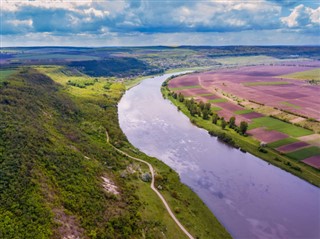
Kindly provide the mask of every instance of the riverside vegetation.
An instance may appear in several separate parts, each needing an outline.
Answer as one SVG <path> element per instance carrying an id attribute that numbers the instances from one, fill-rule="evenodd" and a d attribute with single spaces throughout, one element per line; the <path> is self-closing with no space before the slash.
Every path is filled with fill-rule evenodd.
<path id="1" fill-rule="evenodd" d="M 175 77 L 169 77 L 162 85 L 161 89 L 163 96 L 171 101 L 175 106 L 176 104 L 178 110 L 183 112 L 189 118 L 191 122 L 199 127 L 206 129 L 210 135 L 215 136 L 221 141 L 241 150 L 243 152 L 247 151 L 260 158 L 293 174 L 309 182 L 318 187 L 320 187 L 320 180 L 319 171 L 302 163 L 295 161 L 294 158 L 290 158 L 282 154 L 271 148 L 267 147 L 245 133 L 249 125 L 244 122 L 240 123 L 239 127 L 235 125 L 235 121 L 234 117 L 231 117 L 228 122 L 223 117 L 221 118 L 215 113 L 215 109 L 211 108 L 210 103 L 205 104 L 202 102 L 197 102 L 193 99 L 186 98 L 182 95 L 171 91 L 168 87 L 168 81 Z"/>
<path id="2" fill-rule="evenodd" d="M 119 127 L 117 116 L 117 103 L 125 90 L 124 85 L 114 79 L 100 77 L 92 78 L 82 73 L 60 66 L 31 66 L 11 69 L 0 80 L 0 225 L 0 238 L 6 239 L 21 238 L 29 239 L 46 238 L 67 238 L 71 237 L 92 238 L 186 238 L 167 213 L 161 201 L 149 187 L 149 183 L 143 181 L 142 176 L 148 174 L 148 168 L 120 154 L 106 142 L 105 130 L 108 130 L 112 144 L 133 156 L 141 158 L 151 163 L 155 169 L 156 185 L 171 207 L 180 221 L 195 238 L 231 238 L 228 233 L 199 198 L 187 187 L 180 182 L 179 176 L 161 161 L 147 156 L 130 145 Z M 118 193 L 106 190 L 103 178 L 112 182 Z"/>

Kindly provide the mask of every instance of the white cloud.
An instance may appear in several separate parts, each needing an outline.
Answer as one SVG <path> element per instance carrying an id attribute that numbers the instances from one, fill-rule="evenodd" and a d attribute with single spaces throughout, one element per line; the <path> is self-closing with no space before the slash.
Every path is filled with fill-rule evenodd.
<path id="1" fill-rule="evenodd" d="M 33 22 L 32 19 L 25 20 L 21 20 L 13 19 L 15 20 L 10 20 L 6 22 L 16 27 L 21 26 L 25 26 L 32 27 Z"/>
<path id="2" fill-rule="evenodd" d="M 276 18 L 280 15 L 281 7 L 262 0 L 258 0 L 254 2 L 243 2 L 228 0 L 230 1 L 214 1 L 204 2 L 200 1 L 194 6 L 183 6 L 172 12 L 172 18 L 176 21 L 185 24 L 190 27 L 201 26 L 222 27 L 250 27 L 256 25 L 267 25 L 267 23 L 273 23 L 275 18 Z"/>
<path id="3" fill-rule="evenodd" d="M 320 26 L 320 7 L 316 8 L 318 9 L 313 9 L 309 7 L 307 7 L 302 4 L 300 4 L 293 9 L 289 16 L 281 18 L 282 23 L 286 25 L 290 28 L 300 28 L 309 27 Z"/>
<path id="4" fill-rule="evenodd" d="M 2 8 L 3 10 L 8 11 L 16 11 L 22 8 L 22 7 L 29 6 L 35 7 L 42 8 L 64 9 L 72 11 L 77 9 L 77 7 L 82 6 L 89 6 L 92 4 L 92 0 L 80 0 L 76 1 L 72 0 L 44 0 L 46 1 L 40 0 L 1 0 Z"/>

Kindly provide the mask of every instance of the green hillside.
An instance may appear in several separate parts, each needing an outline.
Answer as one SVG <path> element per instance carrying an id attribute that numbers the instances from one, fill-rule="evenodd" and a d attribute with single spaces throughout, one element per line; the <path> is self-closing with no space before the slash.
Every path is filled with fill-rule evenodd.
<path id="1" fill-rule="evenodd" d="M 119 128 L 117 116 L 117 103 L 124 91 L 124 86 L 106 78 L 97 78 L 93 81 L 87 76 L 67 76 L 61 67 L 18 68 L 15 73 L 6 77 L 6 83 L 0 89 L 0 238 L 6 239 L 19 238 L 29 239 L 46 238 L 61 238 L 71 236 L 83 238 L 161 238 L 185 238 L 185 236 L 169 216 L 158 197 L 151 190 L 148 182 L 141 181 L 141 175 L 149 171 L 144 165 L 136 163 L 117 153 L 111 146 L 106 144 L 105 130 L 107 129 L 113 144 L 152 163 L 156 169 L 156 185 L 162 185 L 162 193 L 183 224 L 195 237 L 206 238 L 229 238 L 229 235 L 199 198 L 188 188 L 180 183 L 178 175 L 158 160 L 146 156 L 133 149 Z M 109 192 L 105 184 L 106 178 L 114 186 L 117 193 Z M 69 80 L 77 84 L 68 84 Z M 88 81 L 91 84 L 81 84 Z"/>

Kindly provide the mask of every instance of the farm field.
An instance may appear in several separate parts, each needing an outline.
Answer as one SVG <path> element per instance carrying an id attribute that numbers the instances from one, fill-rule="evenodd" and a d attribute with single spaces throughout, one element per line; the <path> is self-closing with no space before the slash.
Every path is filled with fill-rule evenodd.
<path id="1" fill-rule="evenodd" d="M 7 78 L 9 76 L 15 72 L 15 70 L 0 70 L 0 82 L 1 82 Z"/>
<path id="2" fill-rule="evenodd" d="M 301 72 L 317 72 L 320 65 L 320 61 L 309 61 L 305 62 L 292 62 L 285 64 L 275 65 L 252 66 L 212 71 L 192 74 L 179 77 L 169 82 L 169 87 L 172 88 L 182 87 L 191 85 L 196 86 L 198 85 L 205 89 L 214 93 L 217 91 L 226 92 L 237 97 L 238 101 L 242 99 L 249 101 L 257 102 L 263 105 L 269 106 L 294 113 L 298 115 L 302 115 L 308 118 L 312 118 L 320 120 L 319 109 L 320 111 L 320 99 L 317 97 L 320 86 L 316 85 L 312 85 L 308 82 L 289 79 L 290 78 L 279 77 L 295 73 L 305 75 Z"/>
<path id="3" fill-rule="evenodd" d="M 316 127 L 308 127 L 310 124 L 319 126 L 320 114 L 320 99 L 317 97 L 320 86 L 311 83 L 307 80 L 314 77 L 318 72 L 320 65 L 320 61 L 308 61 L 304 62 L 290 62 L 273 65 L 250 66 L 242 67 L 190 74 L 177 77 L 168 82 L 168 88 L 178 94 L 182 94 L 189 99 L 193 98 L 198 102 L 211 103 L 211 109 L 227 121 L 234 115 L 236 125 L 240 125 L 240 121 L 246 121 L 249 125 L 248 130 L 248 134 L 257 140 L 282 154 L 286 154 L 290 158 L 304 162 L 313 167 L 316 165 L 313 161 L 318 161 L 320 153 L 318 132 L 313 129 Z M 274 116 L 270 117 L 269 115 L 282 115 L 282 121 Z M 314 156 L 311 164 L 307 159 Z M 291 79 L 295 77 L 306 80 Z M 299 124 L 307 128 L 300 127 Z"/>
<path id="4" fill-rule="evenodd" d="M 303 80 L 311 80 L 320 81 L 320 68 L 318 68 L 316 69 L 310 70 L 299 72 L 294 73 L 286 75 L 279 76 L 279 77 L 284 78 L 292 79 Z"/>

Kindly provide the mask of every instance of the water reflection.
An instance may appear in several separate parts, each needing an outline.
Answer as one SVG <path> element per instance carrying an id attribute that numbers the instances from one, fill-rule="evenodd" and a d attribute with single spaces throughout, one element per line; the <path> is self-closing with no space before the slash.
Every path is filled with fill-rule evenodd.
<path id="1" fill-rule="evenodd" d="M 320 190 L 298 178 L 263 161 L 249 154 L 245 154 L 218 142 L 216 138 L 210 137 L 207 132 L 192 125 L 189 120 L 168 101 L 163 99 L 159 89 L 163 80 L 169 76 L 167 75 L 146 80 L 136 87 L 127 92 L 119 104 L 119 116 L 120 126 L 132 144 L 149 155 L 157 157 L 179 173 L 182 181 L 196 192 L 225 226 L 233 237 L 246 239 L 255 238 L 268 239 L 287 238 L 292 239 L 296 238 L 309 239 L 320 238 Z"/>

